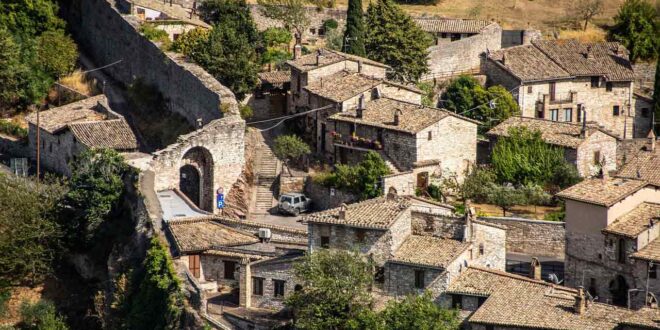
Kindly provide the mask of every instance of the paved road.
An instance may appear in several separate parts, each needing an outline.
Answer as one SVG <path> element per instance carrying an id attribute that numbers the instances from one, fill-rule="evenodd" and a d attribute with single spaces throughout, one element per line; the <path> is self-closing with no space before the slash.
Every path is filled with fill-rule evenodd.
<path id="1" fill-rule="evenodd" d="M 178 194 L 171 190 L 165 190 L 157 193 L 158 199 L 160 203 L 163 214 L 162 216 L 164 221 L 168 221 L 174 218 L 183 217 L 206 216 L 206 214 L 197 211 L 192 209 Z"/>

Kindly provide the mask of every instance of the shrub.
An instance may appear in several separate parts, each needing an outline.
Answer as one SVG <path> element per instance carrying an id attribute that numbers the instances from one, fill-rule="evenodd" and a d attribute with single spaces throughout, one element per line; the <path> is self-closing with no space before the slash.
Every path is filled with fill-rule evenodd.
<path id="1" fill-rule="evenodd" d="M 323 27 L 326 31 L 326 32 L 330 30 L 337 29 L 338 27 L 338 22 L 335 20 L 331 18 L 326 20 L 323 23 Z"/>
<path id="2" fill-rule="evenodd" d="M 139 30 L 146 38 L 150 40 L 161 44 L 160 47 L 164 49 L 169 49 L 171 45 L 171 40 L 170 42 L 169 35 L 163 30 L 158 29 L 150 23 L 141 25 Z"/>
<path id="3" fill-rule="evenodd" d="M 253 110 L 250 106 L 246 105 L 240 105 L 239 108 L 239 112 L 242 119 L 247 120 L 253 117 Z"/>
<path id="4" fill-rule="evenodd" d="M 376 197 L 382 194 L 380 183 L 381 178 L 389 173 L 389 169 L 379 154 L 373 151 L 369 151 L 361 162 L 354 166 L 345 165 L 341 164 L 336 166 L 335 171 L 330 175 L 324 178 L 325 185 L 348 191 L 359 195 L 361 199 L 367 199 Z"/>
<path id="5" fill-rule="evenodd" d="M 209 32 L 210 31 L 202 28 L 196 28 L 181 35 L 173 42 L 171 46 L 171 50 L 189 56 L 193 51 L 197 49 L 208 39 Z"/>
<path id="6" fill-rule="evenodd" d="M 0 120 L 0 133 L 3 133 L 12 136 L 22 138 L 24 138 L 28 136 L 28 131 L 24 128 L 17 124 L 13 122 L 5 120 Z"/>
<path id="7" fill-rule="evenodd" d="M 57 314 L 55 307 L 51 302 L 41 300 L 41 301 L 32 304 L 26 301 L 23 302 L 20 308 L 21 320 L 21 328 L 28 330 L 67 330 L 68 328 L 63 318 Z"/>
<path id="8" fill-rule="evenodd" d="M 285 136 L 280 136 L 275 139 L 274 152 L 277 157 L 284 160 L 288 163 L 292 160 L 296 160 L 302 157 L 311 153 L 310 147 L 299 137 L 295 135 L 283 135 Z"/>

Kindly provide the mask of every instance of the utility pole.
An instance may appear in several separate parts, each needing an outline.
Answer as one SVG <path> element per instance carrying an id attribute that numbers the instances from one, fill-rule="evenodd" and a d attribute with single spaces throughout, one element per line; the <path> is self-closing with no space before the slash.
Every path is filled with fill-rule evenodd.
<path id="1" fill-rule="evenodd" d="M 37 162 L 36 169 L 36 176 L 37 188 L 39 183 L 40 177 L 40 106 L 37 106 L 37 114 L 36 135 L 36 164 Z"/>

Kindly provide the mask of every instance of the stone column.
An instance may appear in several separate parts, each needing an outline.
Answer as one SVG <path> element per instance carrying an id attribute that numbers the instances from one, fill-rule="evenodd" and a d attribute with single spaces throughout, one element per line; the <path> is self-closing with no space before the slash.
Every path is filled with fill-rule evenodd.
<path id="1" fill-rule="evenodd" d="M 239 283 L 239 307 L 250 308 L 251 306 L 252 284 L 251 274 L 251 270 L 249 260 L 243 259 L 240 264 Z"/>

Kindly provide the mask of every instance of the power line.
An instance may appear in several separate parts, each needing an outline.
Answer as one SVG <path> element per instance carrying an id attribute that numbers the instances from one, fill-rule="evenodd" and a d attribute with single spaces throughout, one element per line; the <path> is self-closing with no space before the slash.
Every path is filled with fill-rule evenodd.
<path id="1" fill-rule="evenodd" d="M 115 62 L 108 64 L 104 66 L 93 69 L 92 69 L 85 71 L 84 71 L 80 73 L 84 74 L 100 70 L 113 66 L 122 62 L 124 60 L 122 59 Z"/>
<path id="2" fill-rule="evenodd" d="M 259 129 L 261 132 L 270 130 L 280 125 L 287 120 L 293 118 L 305 115 L 310 113 L 319 111 L 329 109 L 334 107 L 334 105 L 328 105 L 323 107 L 309 110 L 291 115 L 275 118 L 247 123 L 247 125 L 251 125 L 256 124 L 263 123 L 267 122 L 278 121 L 276 124 L 270 127 L 263 129 Z"/>

